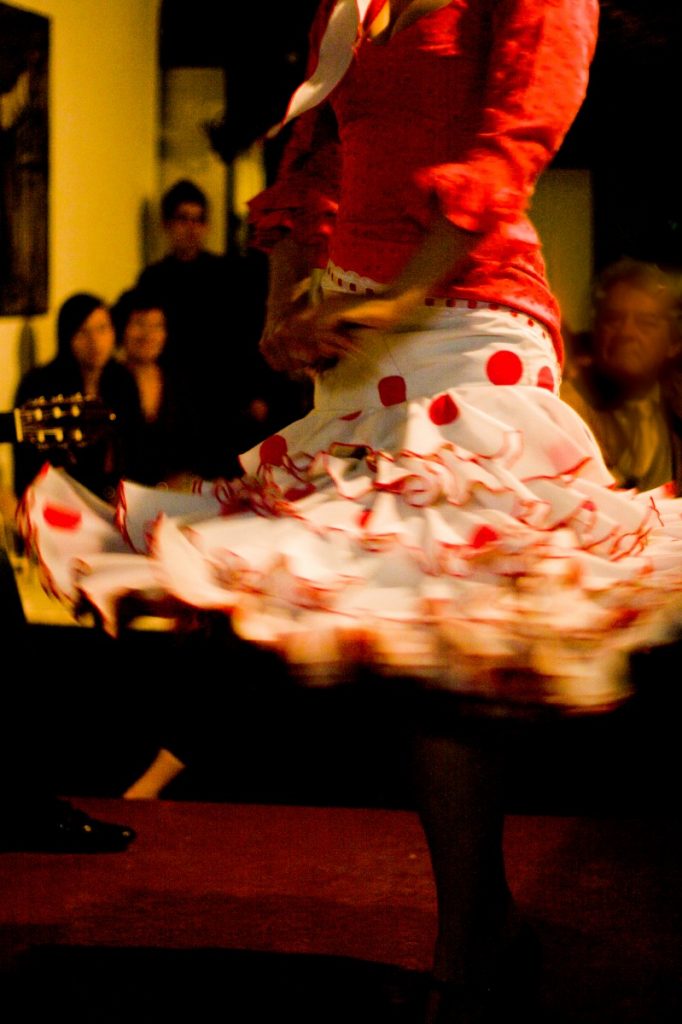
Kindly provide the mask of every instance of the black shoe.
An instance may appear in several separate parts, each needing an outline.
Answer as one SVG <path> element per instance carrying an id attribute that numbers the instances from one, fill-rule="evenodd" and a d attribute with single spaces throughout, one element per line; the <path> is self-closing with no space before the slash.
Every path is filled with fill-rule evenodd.
<path id="1" fill-rule="evenodd" d="M 432 980 L 426 996 L 423 1024 L 510 1024 L 520 1020 L 527 1024 L 538 1024 L 539 1007 L 534 994 L 528 993 L 522 998 L 517 990 L 511 992 L 502 986 L 496 985 L 490 987 L 469 985 L 462 985 Z"/>
<path id="2" fill-rule="evenodd" d="M 490 993 L 483 989 L 431 979 L 426 997 L 424 1024 L 492 1024 L 496 1005 Z"/>
<path id="3" fill-rule="evenodd" d="M 502 946 L 498 963 L 489 967 L 488 977 L 472 984 L 460 984 L 444 981 L 432 977 L 428 979 L 423 1024 L 502 1024 L 507 1021 L 523 1020 L 525 1024 L 536 1021 L 539 1008 L 537 1001 L 542 972 L 542 948 L 538 937 L 533 929 L 524 921 L 513 937 Z"/>
<path id="4" fill-rule="evenodd" d="M 539 936 L 529 922 L 523 921 L 512 938 L 505 943 L 497 970 L 496 985 L 511 995 L 517 994 L 522 998 L 524 994 L 535 992 L 541 983 L 543 966 L 543 951 Z"/>
<path id="5" fill-rule="evenodd" d="M 101 821 L 74 807 L 68 801 L 56 799 L 39 805 L 28 812 L 22 809 L 22 813 L 0 822 L 0 850 L 20 852 L 71 853 L 99 853 L 120 852 L 126 849 L 135 838 L 136 833 L 128 826 Z"/>

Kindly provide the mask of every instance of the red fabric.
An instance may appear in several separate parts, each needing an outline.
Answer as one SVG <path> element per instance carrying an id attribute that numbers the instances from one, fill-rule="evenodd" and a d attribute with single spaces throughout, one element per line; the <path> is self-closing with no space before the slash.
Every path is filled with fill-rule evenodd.
<path id="1" fill-rule="evenodd" d="M 597 33 L 598 7 L 596 0 L 453 0 L 398 31 L 389 42 L 380 46 L 364 36 L 358 43 L 350 69 L 326 102 L 296 120 L 277 182 L 250 203 L 255 245 L 267 251 L 287 230 L 310 249 L 312 262 L 322 267 L 328 258 L 341 267 L 386 284 L 396 276 L 422 237 L 436 207 L 462 229 L 481 232 L 481 238 L 462 274 L 439 287 L 438 295 L 502 302 L 535 316 L 549 327 L 561 357 L 558 306 L 547 285 L 539 241 L 525 212 L 537 178 L 556 152 L 583 100 Z M 308 74 L 316 67 L 317 51 L 335 0 L 323 0 L 312 28 Z"/>

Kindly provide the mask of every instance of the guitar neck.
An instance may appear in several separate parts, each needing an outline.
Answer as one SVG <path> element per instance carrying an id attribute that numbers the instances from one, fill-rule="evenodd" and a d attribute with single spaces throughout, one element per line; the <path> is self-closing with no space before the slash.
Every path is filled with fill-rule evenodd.
<path id="1" fill-rule="evenodd" d="M 29 400 L 20 407 L 0 414 L 0 443 L 6 442 L 31 445 L 41 450 L 83 447 L 110 436 L 116 420 L 116 415 L 97 398 L 77 394 L 70 396 L 59 395 L 54 398 L 38 398 Z"/>

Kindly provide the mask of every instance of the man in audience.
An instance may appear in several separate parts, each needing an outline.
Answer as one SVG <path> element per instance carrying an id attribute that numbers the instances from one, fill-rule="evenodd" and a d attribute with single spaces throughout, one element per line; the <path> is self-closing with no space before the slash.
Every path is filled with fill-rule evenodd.
<path id="1" fill-rule="evenodd" d="M 209 227 L 209 204 L 205 194 L 194 182 L 184 179 L 175 183 L 162 197 L 161 208 L 162 221 L 167 241 L 167 253 L 162 259 L 145 267 L 137 282 L 145 293 L 155 295 L 166 312 L 168 335 L 164 357 L 169 366 L 181 373 L 186 373 L 198 349 L 213 349 L 218 355 L 220 348 L 226 345 L 228 314 L 226 307 L 226 295 L 228 284 L 228 269 L 225 257 L 207 250 L 206 244 Z"/>
<path id="2" fill-rule="evenodd" d="M 206 249 L 209 226 L 209 202 L 204 192 L 193 182 L 183 178 L 165 192 L 161 201 L 161 215 L 168 245 L 166 256 L 142 270 L 137 287 L 154 298 L 166 313 L 168 335 L 162 360 L 170 380 L 204 423 L 202 442 L 202 461 L 198 472 L 208 478 L 234 475 L 240 471 L 235 457 L 308 410 L 309 389 L 272 372 L 258 350 L 263 322 L 268 269 L 258 253 L 231 252 L 223 256 Z"/>
<path id="3" fill-rule="evenodd" d="M 566 375 L 561 393 L 563 399 L 578 411 L 591 428 L 619 485 L 645 491 L 673 480 L 679 492 L 682 484 L 682 376 L 676 361 L 682 345 L 680 326 L 680 295 L 675 277 L 653 264 L 631 259 L 623 259 L 607 267 L 597 280 L 594 292 L 594 318 L 591 358 Z"/>

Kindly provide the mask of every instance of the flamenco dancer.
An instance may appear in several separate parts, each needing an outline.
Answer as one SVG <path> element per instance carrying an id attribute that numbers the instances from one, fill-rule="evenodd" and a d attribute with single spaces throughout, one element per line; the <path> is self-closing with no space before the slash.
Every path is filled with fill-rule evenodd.
<path id="1" fill-rule="evenodd" d="M 617 490 L 586 424 L 558 397 L 562 360 L 558 305 L 548 286 L 538 238 L 526 214 L 536 180 L 551 160 L 583 101 L 597 33 L 597 0 L 322 0 L 311 31 L 309 76 L 292 98 L 284 120 L 294 122 L 277 181 L 250 204 L 255 244 L 270 253 L 270 289 L 261 351 L 275 368 L 315 376 L 314 410 L 242 456 L 243 475 L 235 481 L 200 482 L 193 494 L 155 492 L 126 484 L 116 510 L 103 506 L 61 474 L 47 470 L 28 490 L 23 505 L 24 534 L 40 556 L 48 585 L 67 603 L 88 602 L 114 632 L 127 597 L 220 617 L 243 639 L 278 652 L 301 678 L 333 684 L 361 670 L 419 681 L 427 698 L 414 732 L 414 776 L 418 807 L 431 851 L 439 905 L 439 927 L 425 1019 L 432 1023 L 504 1020 L 516 1013 L 509 987 L 533 962 L 534 946 L 507 889 L 502 851 L 504 751 L 493 728 L 457 710 L 472 696 L 484 703 L 599 710 L 624 697 L 628 650 L 666 637 L 680 604 L 682 581 L 681 503 L 665 488 L 645 494 Z"/>

